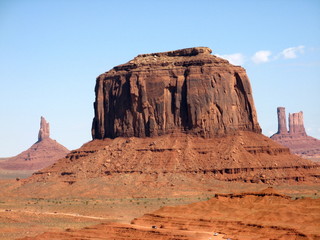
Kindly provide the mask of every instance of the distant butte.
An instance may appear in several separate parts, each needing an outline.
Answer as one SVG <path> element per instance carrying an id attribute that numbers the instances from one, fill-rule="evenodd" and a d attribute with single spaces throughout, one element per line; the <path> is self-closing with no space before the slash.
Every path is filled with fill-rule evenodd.
<path id="1" fill-rule="evenodd" d="M 277 107 L 278 121 L 278 132 L 270 137 L 271 139 L 289 148 L 291 152 L 305 158 L 317 161 L 320 161 L 320 140 L 307 135 L 304 125 L 303 114 L 302 110 L 301 112 L 289 114 L 289 132 L 287 129 L 285 107 Z"/>
<path id="2" fill-rule="evenodd" d="M 38 135 L 38 141 L 25 151 L 14 157 L 8 158 L 7 160 L 0 163 L 0 168 L 8 170 L 33 170 L 35 171 L 41 169 L 50 165 L 57 161 L 57 160 L 66 156 L 69 150 L 60 144 L 56 141 L 50 138 L 50 130 L 49 123 L 47 123 L 44 117 L 41 117 L 39 134 Z"/>

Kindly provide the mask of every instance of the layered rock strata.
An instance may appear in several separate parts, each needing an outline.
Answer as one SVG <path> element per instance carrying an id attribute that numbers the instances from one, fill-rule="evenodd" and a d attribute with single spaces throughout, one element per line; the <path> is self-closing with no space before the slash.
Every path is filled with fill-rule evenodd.
<path id="1" fill-rule="evenodd" d="M 66 186 L 71 185 L 80 192 L 86 191 L 87 184 L 83 183 L 85 179 L 101 179 L 103 187 L 97 189 L 97 194 L 104 194 L 110 197 L 116 192 L 117 196 L 121 195 L 125 196 L 130 195 L 154 196 L 173 193 L 180 194 L 185 194 L 191 190 L 196 192 L 207 191 L 215 180 L 234 182 L 263 183 L 272 184 L 306 182 L 316 182 L 320 175 L 319 166 L 290 153 L 289 149 L 278 144 L 266 136 L 246 131 L 234 135 L 207 139 L 187 134 L 169 134 L 152 138 L 123 138 L 95 140 L 84 145 L 79 149 L 72 151 L 68 155 L 51 166 L 35 173 L 27 182 L 64 182 Z"/>
<path id="2" fill-rule="evenodd" d="M 281 146 L 262 134 L 258 123 L 249 80 L 243 68 L 231 65 L 226 60 L 210 55 L 211 50 L 207 48 L 191 48 L 169 52 L 140 55 L 128 63 L 116 67 L 96 78 L 96 88 L 95 115 L 92 131 L 94 140 L 73 151 L 53 165 L 34 174 L 25 184 L 36 182 L 53 182 L 63 189 L 71 186 L 81 192 L 94 191 L 86 182 L 96 181 L 100 182 L 97 194 L 114 195 L 112 194 L 156 196 L 173 193 L 186 194 L 192 189 L 199 192 L 207 191 L 215 180 L 275 184 L 285 182 L 317 182 L 320 176 L 319 165 L 291 154 L 288 148 Z M 59 194 L 65 190 L 59 189 Z M 51 191 L 57 191 L 55 187 Z"/>
<path id="3" fill-rule="evenodd" d="M 307 135 L 304 125 L 303 116 L 303 111 L 296 113 L 289 114 L 289 131 L 287 131 L 286 122 L 286 116 L 284 107 L 278 107 L 277 111 L 278 115 L 278 132 L 270 137 L 271 139 L 289 148 L 291 152 L 300 156 L 306 158 L 317 161 L 320 161 L 320 140 Z"/>
<path id="4" fill-rule="evenodd" d="M 245 71 L 242 67 L 230 65 L 226 60 L 211 55 L 211 49 L 204 47 L 197 47 L 167 52 L 137 55 L 137 57 L 125 64 L 117 66 L 97 78 L 95 87 L 96 99 L 94 104 L 95 114 L 92 130 L 93 139 L 97 139 L 121 137 L 152 137 L 174 132 L 184 132 L 205 137 L 213 137 L 233 133 L 239 130 L 246 130 L 261 133 L 257 118 L 250 83 Z"/>
<path id="5" fill-rule="evenodd" d="M 215 194 L 214 197 L 208 200 L 184 205 L 180 204 L 176 206 L 166 206 L 133 219 L 130 224 L 122 223 L 104 223 L 81 229 L 70 229 L 63 231 L 49 231 L 33 237 L 26 237 L 20 240 L 38 240 L 49 239 L 53 240 L 60 239 L 64 240 L 75 239 L 83 239 L 142 240 L 152 239 L 167 240 L 189 240 L 210 239 L 214 240 L 231 239 L 246 239 L 244 240 L 269 239 L 286 240 L 291 239 L 308 240 L 320 238 L 320 229 L 318 220 L 320 216 L 320 199 L 302 198 L 304 199 L 295 200 L 288 196 L 280 194 L 270 188 L 256 192 L 229 194 Z"/>

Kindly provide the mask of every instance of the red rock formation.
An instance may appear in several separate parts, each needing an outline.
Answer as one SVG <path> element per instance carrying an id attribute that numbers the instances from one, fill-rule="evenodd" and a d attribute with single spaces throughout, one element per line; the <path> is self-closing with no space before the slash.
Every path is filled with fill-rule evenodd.
<path id="1" fill-rule="evenodd" d="M 300 156 L 306 158 L 317 161 L 320 161 L 320 140 L 314 138 L 307 135 L 305 130 L 303 118 L 303 112 L 289 114 L 289 133 L 286 129 L 285 116 L 285 108 L 281 107 L 278 107 L 278 132 L 270 137 L 272 139 L 289 148 L 291 152 Z"/>
<path id="2" fill-rule="evenodd" d="M 210 181 L 217 180 L 274 184 L 282 182 L 316 182 L 320 174 L 318 165 L 289 153 L 289 149 L 278 144 L 261 134 L 257 119 L 249 81 L 243 68 L 231 65 L 225 60 L 210 55 L 211 50 L 207 48 L 192 48 L 169 52 L 140 55 L 128 63 L 116 67 L 97 78 L 96 87 L 95 115 L 92 131 L 94 140 L 73 151 L 53 165 L 36 173 L 25 182 L 49 182 L 71 184 L 81 192 L 91 191 L 86 184 L 76 185 L 86 179 L 104 179 L 105 194 L 137 194 L 154 195 L 161 194 L 168 188 L 174 192 L 185 192 L 192 188 L 202 192 L 205 182 L 210 186 Z"/>
<path id="3" fill-rule="evenodd" d="M 41 116 L 40 127 L 39 133 L 38 136 L 38 141 L 42 141 L 43 139 L 51 137 L 50 136 L 50 130 L 49 123 L 46 122 L 45 118 Z"/>
<path id="4" fill-rule="evenodd" d="M 289 134 L 294 135 L 306 136 L 305 127 L 304 129 L 303 113 L 301 110 L 299 113 L 295 113 L 289 114 Z"/>
<path id="5" fill-rule="evenodd" d="M 14 157 L 8 158 L 9 159 L 0 163 L 0 168 L 8 170 L 33 170 L 35 171 L 41 169 L 50 165 L 57 161 L 59 159 L 65 156 L 69 151 L 69 150 L 54 140 L 50 138 L 49 123 L 47 123 L 44 117 L 41 117 L 40 128 L 38 136 L 38 141 L 25 151 Z"/>
<path id="6" fill-rule="evenodd" d="M 97 78 L 95 90 L 96 94 L 96 100 L 94 104 L 95 112 L 92 130 L 93 139 L 97 139 L 121 137 L 151 137 L 179 131 L 207 137 L 211 137 L 234 133 L 239 130 L 246 130 L 260 133 L 261 130 L 258 123 L 249 80 L 244 69 L 230 64 L 225 60 L 210 54 L 212 49 L 202 47 L 160 53 L 142 54 L 125 64 L 117 66 Z"/>
<path id="7" fill-rule="evenodd" d="M 317 220 L 319 217 L 320 204 L 320 199 L 307 199 L 293 200 L 291 197 L 273 192 L 258 192 L 234 194 L 216 194 L 215 197 L 207 201 L 199 202 L 186 205 L 164 207 L 152 213 L 146 214 L 132 221 L 133 225 L 140 226 L 149 227 L 153 225 L 172 231 L 182 229 L 191 231 L 218 232 L 227 235 L 220 239 L 244 239 L 248 240 L 263 239 L 276 239 L 280 240 L 295 239 L 320 239 L 320 229 Z M 205 239 L 219 239 L 211 236 L 211 238 L 202 238 Z"/>
<path id="8" fill-rule="evenodd" d="M 279 107 L 277 108 L 278 120 L 278 132 L 276 133 L 281 134 L 279 133 L 283 134 L 287 133 L 287 128 L 286 119 L 285 108 L 283 107 Z"/>
<path id="9" fill-rule="evenodd" d="M 210 181 L 215 180 L 274 184 L 282 183 L 305 182 L 315 181 L 320 174 L 317 165 L 290 153 L 288 148 L 282 146 L 260 134 L 245 131 L 234 135 L 208 139 L 186 134 L 171 134 L 150 138 L 122 138 L 98 140 L 94 140 L 73 151 L 55 164 L 35 173 L 27 182 L 62 182 L 71 184 L 80 183 L 76 188 L 81 192 L 86 191 L 87 185 L 82 183 L 84 179 L 100 178 L 105 179 L 104 186 L 108 189 L 112 187 L 113 191 L 107 190 L 102 193 L 111 198 L 115 192 L 122 196 L 140 194 L 144 196 L 156 196 L 168 191 L 177 193 L 188 191 L 192 185 L 195 192 L 210 188 Z"/>

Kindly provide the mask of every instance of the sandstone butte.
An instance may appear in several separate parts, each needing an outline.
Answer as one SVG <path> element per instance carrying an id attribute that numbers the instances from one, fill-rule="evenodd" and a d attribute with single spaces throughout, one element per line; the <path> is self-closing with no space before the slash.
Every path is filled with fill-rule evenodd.
<path id="1" fill-rule="evenodd" d="M 317 161 L 320 161 L 320 140 L 307 135 L 304 125 L 303 114 L 302 110 L 301 112 L 289 114 L 289 132 L 287 129 L 286 115 L 284 107 L 277 107 L 278 123 L 278 132 L 271 136 L 271 139 L 289 148 L 291 152 L 305 158 Z"/>
<path id="2" fill-rule="evenodd" d="M 44 117 L 41 117 L 39 134 L 38 135 L 38 141 L 30 147 L 30 148 L 14 157 L 8 158 L 7 160 L 0 163 L 0 168 L 7 170 L 33 170 L 35 171 L 51 165 L 56 161 L 66 156 L 69 152 L 69 150 L 60 144 L 56 141 L 50 138 L 50 130 L 49 123 L 47 123 Z"/>
<path id="3" fill-rule="evenodd" d="M 275 184 L 284 183 L 318 182 L 319 178 L 319 165 L 310 161 L 291 154 L 288 148 L 280 145 L 261 134 L 261 129 L 258 122 L 249 79 L 242 67 L 232 65 L 227 61 L 211 54 L 211 49 L 204 47 L 197 47 L 167 52 L 137 55 L 137 57 L 125 64 L 117 66 L 97 77 L 95 90 L 96 96 L 94 107 L 95 114 L 92 127 L 92 140 L 52 165 L 35 173 L 32 177 L 24 181 L 25 185 L 36 182 L 49 182 L 54 183 L 36 191 L 37 195 L 52 193 L 63 195 L 62 189 L 68 189 L 69 194 L 81 193 L 111 196 L 134 196 L 154 196 L 176 194 L 192 194 L 196 191 L 200 192 L 210 190 L 213 180 Z M 91 187 L 95 183 L 99 188 Z"/>
<path id="4" fill-rule="evenodd" d="M 227 61 L 212 55 L 210 48 L 201 47 L 178 50 L 170 52 L 146 54 L 140 55 L 128 63 L 115 67 L 110 71 L 98 76 L 96 85 L 95 117 L 93 121 L 92 134 L 94 139 L 122 137 L 153 137 L 175 132 L 177 131 L 204 137 L 212 137 L 230 134 L 240 130 L 250 131 L 260 133 L 261 129 L 258 123 L 249 80 L 244 69 L 240 67 L 230 65 Z"/>

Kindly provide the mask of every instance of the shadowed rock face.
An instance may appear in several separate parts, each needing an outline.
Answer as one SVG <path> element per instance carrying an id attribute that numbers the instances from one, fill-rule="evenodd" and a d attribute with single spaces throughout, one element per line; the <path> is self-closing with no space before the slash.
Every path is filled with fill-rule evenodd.
<path id="1" fill-rule="evenodd" d="M 97 78 L 95 90 L 96 98 L 94 105 L 95 113 L 92 129 L 93 139 L 97 139 L 121 137 L 152 137 L 174 132 L 184 132 L 205 137 L 211 137 L 231 134 L 239 130 L 251 131 L 260 133 L 261 129 L 258 123 L 249 80 L 244 69 L 238 66 L 233 66 L 226 61 L 211 54 L 211 49 L 202 47 L 159 53 L 142 54 L 125 64 L 117 66 Z"/>

